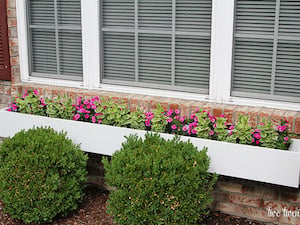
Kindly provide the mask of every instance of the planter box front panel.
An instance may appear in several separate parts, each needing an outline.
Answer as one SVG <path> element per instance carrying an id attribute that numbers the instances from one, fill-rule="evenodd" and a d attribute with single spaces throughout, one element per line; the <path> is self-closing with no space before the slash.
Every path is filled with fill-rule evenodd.
<path id="1" fill-rule="evenodd" d="M 197 138 L 182 136 L 181 139 L 185 141 L 190 140 L 200 151 L 204 147 L 208 147 L 208 154 L 211 159 L 210 172 L 216 172 L 217 174 L 258 181 L 293 187 L 299 187 L 300 165 L 300 140 L 295 140 L 289 151 L 277 150 L 247 145 L 243 145 Z M 76 121 L 51 118 L 11 112 L 0 110 L 0 136 L 5 137 L 9 137 L 23 129 L 29 129 L 33 127 L 49 126 L 59 131 L 66 131 L 68 135 L 76 144 L 80 144 L 83 151 L 106 155 L 111 155 L 116 151 L 121 148 L 121 144 L 126 140 L 124 136 L 131 134 L 137 134 L 141 137 L 145 136 L 146 131 L 102 125 Z M 161 136 L 167 139 L 173 138 L 173 135 L 162 133 Z"/>

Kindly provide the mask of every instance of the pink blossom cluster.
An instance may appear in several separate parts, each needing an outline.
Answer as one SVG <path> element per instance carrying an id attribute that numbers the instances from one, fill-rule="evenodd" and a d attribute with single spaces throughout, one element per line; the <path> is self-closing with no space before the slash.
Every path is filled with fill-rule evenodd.
<path id="1" fill-rule="evenodd" d="M 102 115 L 102 113 L 96 113 L 97 106 L 102 103 L 101 102 L 100 97 L 96 96 L 95 97 L 89 100 L 82 99 L 81 97 L 77 98 L 76 103 L 78 104 L 72 105 L 75 107 L 76 111 L 73 117 L 73 120 L 91 122 L 100 124 L 102 121 L 102 119 L 100 119 L 96 118 L 100 115 Z"/>
<path id="2" fill-rule="evenodd" d="M 145 125 L 147 130 L 151 130 L 151 121 L 154 117 L 154 113 L 150 111 L 148 112 L 146 112 L 145 115 Z"/>
<path id="3" fill-rule="evenodd" d="M 258 145 L 260 144 L 261 134 L 261 130 L 260 130 L 256 128 L 257 129 L 253 129 L 255 130 L 250 133 L 252 133 L 252 137 L 251 141 L 254 145 Z"/>

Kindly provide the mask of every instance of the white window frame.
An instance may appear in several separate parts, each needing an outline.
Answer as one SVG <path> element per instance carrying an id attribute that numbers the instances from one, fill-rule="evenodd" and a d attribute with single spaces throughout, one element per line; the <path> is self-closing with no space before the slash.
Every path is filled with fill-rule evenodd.
<path id="1" fill-rule="evenodd" d="M 207 95 L 167 90 L 160 90 L 148 88 L 106 84 L 100 83 L 101 58 L 100 39 L 100 0 L 81 0 L 82 33 L 83 61 L 83 81 L 71 81 L 46 78 L 32 77 L 29 73 L 29 68 L 30 62 L 28 48 L 29 48 L 26 9 L 26 0 L 16 0 L 18 38 L 19 46 L 19 54 L 21 81 L 23 82 L 63 86 L 81 88 L 92 90 L 121 92 L 154 96 L 168 97 L 211 102 L 215 103 L 277 108 L 288 110 L 300 110 L 300 104 L 288 102 L 267 100 L 250 98 L 233 97 L 231 95 L 232 64 L 235 2 L 235 0 L 213 0 L 212 5 L 211 45 L 210 76 L 209 94 Z"/>

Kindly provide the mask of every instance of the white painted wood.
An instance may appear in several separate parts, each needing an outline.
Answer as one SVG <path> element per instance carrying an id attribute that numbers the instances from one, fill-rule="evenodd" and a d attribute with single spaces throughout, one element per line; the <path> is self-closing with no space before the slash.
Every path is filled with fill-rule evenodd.
<path id="1" fill-rule="evenodd" d="M 213 0 L 212 15 L 211 40 L 211 50 L 210 73 L 210 100 L 214 100 L 218 103 L 222 103 L 224 99 L 228 100 L 230 97 L 232 62 L 233 33 L 234 23 L 234 4 L 235 0 Z"/>
<path id="2" fill-rule="evenodd" d="M 204 146 L 208 147 L 208 154 L 211 159 L 210 172 L 215 172 L 218 174 L 240 178 L 299 188 L 300 162 L 300 140 L 295 140 L 289 151 L 277 150 L 247 145 L 243 145 L 197 138 L 187 137 L 184 136 L 180 138 L 185 141 L 189 140 L 201 150 Z M 121 143 L 125 141 L 124 136 L 131 134 L 137 134 L 143 138 L 146 131 L 102 125 L 76 121 L 59 119 L 38 116 L 11 112 L 0 110 L 0 137 L 7 137 L 12 136 L 22 129 L 27 129 L 39 126 L 48 126 L 52 127 L 56 130 L 64 130 L 75 143 L 80 144 L 83 151 L 106 155 L 111 155 L 121 147 Z M 173 135 L 167 134 L 161 134 L 161 136 L 168 139 L 173 138 Z"/>
<path id="3" fill-rule="evenodd" d="M 20 71 L 21 81 L 28 81 L 29 75 L 29 64 L 30 66 L 29 59 L 29 53 L 28 49 L 29 49 L 28 41 L 27 22 L 26 9 L 27 7 L 26 0 L 16 0 L 16 11 L 17 25 L 18 41 L 19 55 Z"/>
<path id="4" fill-rule="evenodd" d="M 99 0 L 82 0 L 81 3 L 82 30 L 83 62 L 83 74 L 84 86 L 89 89 L 93 89 L 99 85 L 100 81 L 100 44 L 99 39 L 100 35 L 99 14 Z"/>

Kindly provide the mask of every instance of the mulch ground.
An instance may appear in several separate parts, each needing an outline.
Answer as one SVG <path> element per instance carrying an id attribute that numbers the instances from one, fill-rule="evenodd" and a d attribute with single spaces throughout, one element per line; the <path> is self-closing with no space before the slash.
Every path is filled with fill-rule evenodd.
<path id="1" fill-rule="evenodd" d="M 86 194 L 84 199 L 78 210 L 68 217 L 66 218 L 57 218 L 51 223 L 48 225 L 112 225 L 117 225 L 113 221 L 113 219 L 106 214 L 106 203 L 108 196 L 108 192 L 100 190 L 94 187 L 90 187 L 86 189 Z M 219 212 L 215 212 L 211 211 L 209 215 L 204 217 L 202 224 L 207 225 L 264 225 L 264 223 L 259 222 L 247 219 L 234 216 L 227 215 Z M 3 202 L 0 201 L 0 225 L 25 225 L 22 222 L 12 219 L 8 215 L 3 212 Z"/>

